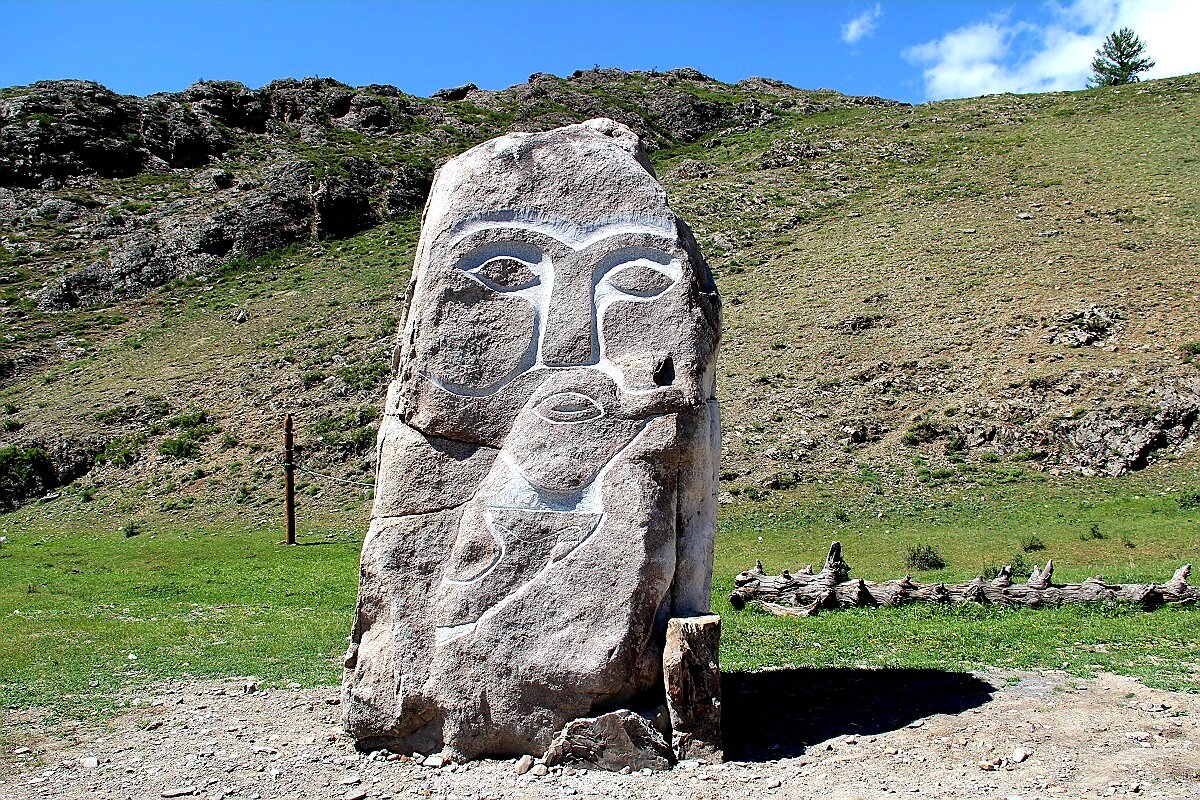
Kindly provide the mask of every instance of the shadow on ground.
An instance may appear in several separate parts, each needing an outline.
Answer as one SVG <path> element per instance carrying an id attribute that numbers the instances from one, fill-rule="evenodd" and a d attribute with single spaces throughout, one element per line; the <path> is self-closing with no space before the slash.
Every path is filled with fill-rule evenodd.
<path id="1" fill-rule="evenodd" d="M 722 723 L 726 757 L 732 760 L 760 761 L 800 755 L 811 745 L 844 734 L 870 735 L 899 729 L 921 718 L 935 714 L 954 714 L 988 703 L 996 687 L 968 673 L 926 669 L 797 668 L 762 672 L 728 673 L 722 675 Z"/>

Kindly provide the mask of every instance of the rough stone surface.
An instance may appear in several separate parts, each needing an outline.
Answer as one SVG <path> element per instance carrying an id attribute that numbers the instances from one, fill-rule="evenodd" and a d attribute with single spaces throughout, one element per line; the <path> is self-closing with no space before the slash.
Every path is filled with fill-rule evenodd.
<path id="1" fill-rule="evenodd" d="M 569 723 L 548 748 L 543 761 L 549 766 L 575 765 L 612 771 L 651 769 L 658 770 L 670 768 L 674 762 L 673 752 L 663 736 L 645 717 L 627 710 L 618 710 L 592 718 L 579 719 Z"/>
<path id="2" fill-rule="evenodd" d="M 380 433 L 375 508 L 363 550 L 359 601 L 344 677 L 344 724 L 363 746 L 441 752 L 453 761 L 486 755 L 541 755 L 567 723 L 606 709 L 661 703 L 663 642 L 669 617 L 704 614 L 709 606 L 720 427 L 713 379 L 721 316 L 715 285 L 687 226 L 674 215 L 631 130 L 610 120 L 600 119 L 540 133 L 511 134 L 480 145 L 441 167 L 427 205 L 397 358 Z"/>
<path id="3" fill-rule="evenodd" d="M 187 214 L 169 214 L 153 228 L 117 237 L 116 245 L 104 257 L 47 284 L 37 295 L 39 307 L 48 311 L 61 311 L 140 295 L 181 277 L 214 270 L 233 259 L 249 259 L 299 241 L 345 237 L 380 222 L 371 202 L 372 197 L 397 195 L 407 198 L 399 205 L 417 206 L 428 180 L 405 169 L 376 167 L 364 161 L 347 160 L 351 172 L 346 176 L 319 176 L 311 163 L 292 161 L 266 168 L 262 182 L 240 189 L 226 187 L 214 190 L 203 207 L 192 207 Z"/>
<path id="4" fill-rule="evenodd" d="M 664 657 L 664 682 L 671 727 L 671 744 L 677 759 L 699 758 L 711 761 L 720 761 L 722 757 L 721 730 L 721 692 L 719 663 L 720 617 L 714 614 L 693 618 L 673 618 L 668 623 Z"/>
<path id="5" fill-rule="evenodd" d="M 1150 396 L 1151 402 L 1125 404 L 1087 413 L 1079 419 L 1060 423 L 1064 443 L 1062 460 L 1084 474 L 1118 476 L 1145 467 L 1162 453 L 1183 453 L 1192 450 L 1200 439 L 1200 379 L 1163 386 Z"/>
<path id="6" fill-rule="evenodd" d="M 39 497 L 70 483 L 91 470 L 108 441 L 102 435 L 89 435 L 74 437 L 59 435 L 33 438 L 18 448 L 24 468 L 9 471 L 0 486 L 0 512 L 16 507 L 29 498 Z M 19 455 L 14 451 L 9 458 Z"/>

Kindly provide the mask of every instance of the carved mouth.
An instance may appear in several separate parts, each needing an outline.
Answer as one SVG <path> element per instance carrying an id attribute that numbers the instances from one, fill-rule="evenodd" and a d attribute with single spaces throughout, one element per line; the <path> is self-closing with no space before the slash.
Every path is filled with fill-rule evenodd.
<path id="1" fill-rule="evenodd" d="M 583 422 L 595 419 L 603 415 L 603 408 L 593 399 L 576 391 L 564 391 L 552 395 L 539 402 L 533 409 L 536 415 L 552 423 L 559 424 L 570 424 Z"/>

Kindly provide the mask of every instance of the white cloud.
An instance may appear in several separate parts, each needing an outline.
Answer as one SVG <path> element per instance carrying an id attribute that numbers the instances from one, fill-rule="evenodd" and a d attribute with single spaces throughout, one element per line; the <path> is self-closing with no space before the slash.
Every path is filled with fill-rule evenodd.
<path id="1" fill-rule="evenodd" d="M 906 49 L 903 54 L 911 62 L 923 65 L 925 92 L 929 100 L 1004 92 L 1034 92 L 1076 89 L 1085 87 L 1094 53 L 1108 33 L 1122 27 L 1131 27 L 1147 45 L 1147 52 L 1158 64 L 1143 77 L 1154 78 L 1200 71 L 1200 49 L 1195 46 L 1195 32 L 1200 29 L 1200 4 L 1194 0 L 1076 0 L 1065 5 L 1052 4 L 1050 22 L 1038 24 L 1001 15 L 954 30 L 938 39 Z"/>
<path id="2" fill-rule="evenodd" d="M 882 5 L 878 3 L 872 8 L 867 9 L 847 22 L 842 27 L 842 40 L 849 44 L 853 44 L 864 38 L 871 36 L 876 28 L 877 21 L 882 14 Z"/>

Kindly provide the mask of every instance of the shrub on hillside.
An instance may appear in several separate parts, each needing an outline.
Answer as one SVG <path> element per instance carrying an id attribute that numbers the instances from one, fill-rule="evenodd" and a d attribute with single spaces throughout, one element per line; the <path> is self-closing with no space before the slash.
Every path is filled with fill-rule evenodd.
<path id="1" fill-rule="evenodd" d="M 20 502 L 29 497 L 40 494 L 54 485 L 56 481 L 56 472 L 45 450 L 39 446 L 21 447 L 9 445 L 0 448 L 0 510 L 13 508 Z"/>
<path id="2" fill-rule="evenodd" d="M 1012 579 L 1016 582 L 1022 582 L 1028 578 L 1034 568 L 1033 564 L 1027 561 L 1023 553 L 1017 555 L 1006 565 L 1012 567 Z M 985 567 L 981 574 L 982 579 L 989 581 L 997 577 L 1004 565 L 990 565 Z"/>
<path id="3" fill-rule="evenodd" d="M 925 571 L 944 568 L 946 564 L 945 560 L 935 548 L 926 544 L 909 546 L 906 551 L 906 564 L 909 569 L 915 571 Z"/>
<path id="4" fill-rule="evenodd" d="M 159 445 L 158 450 L 162 455 L 179 459 L 193 458 L 199 453 L 200 445 L 218 429 L 211 422 L 204 411 L 195 411 L 179 414 L 167 420 L 167 426 L 179 430 L 178 435 L 164 439 Z"/>
<path id="5" fill-rule="evenodd" d="M 99 458 L 100 462 L 123 468 L 130 466 L 138 459 L 138 449 L 144 437 L 141 433 L 119 437 L 109 440 Z"/>
<path id="6" fill-rule="evenodd" d="M 943 435 L 944 431 L 934 423 L 928 420 L 919 420 L 910 425 L 901 438 L 902 443 L 909 446 L 913 446 L 930 442 Z"/>

